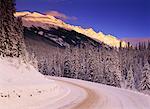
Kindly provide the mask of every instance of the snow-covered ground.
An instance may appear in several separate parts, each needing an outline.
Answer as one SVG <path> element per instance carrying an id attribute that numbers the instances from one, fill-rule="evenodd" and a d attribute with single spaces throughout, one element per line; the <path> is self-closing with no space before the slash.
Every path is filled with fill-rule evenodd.
<path id="1" fill-rule="evenodd" d="M 49 77 L 45 77 L 38 72 L 31 66 L 20 62 L 15 59 L 1 59 L 0 57 L 0 109 L 149 109 L 150 105 L 150 96 L 149 96 L 135 92 L 99 84 L 77 80 L 63 78 Z"/>

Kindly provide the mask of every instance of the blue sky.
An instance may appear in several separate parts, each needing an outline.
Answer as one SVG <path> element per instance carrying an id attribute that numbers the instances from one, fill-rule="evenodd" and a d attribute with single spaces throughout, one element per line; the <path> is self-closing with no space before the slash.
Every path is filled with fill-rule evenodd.
<path id="1" fill-rule="evenodd" d="M 75 25 L 79 25 L 88 28 L 92 27 L 96 32 L 101 31 L 105 33 L 106 34 L 111 34 L 120 38 L 127 38 L 125 37 L 132 38 L 144 38 L 142 37 L 149 38 L 150 36 L 150 0 L 16 0 L 16 5 L 17 11 L 37 11 L 43 13 L 45 13 L 51 11 L 56 11 L 60 13 L 62 13 L 67 16 L 69 16 L 69 19 L 64 20 L 69 23 Z M 75 18 L 77 19 L 72 19 L 70 18 Z"/>

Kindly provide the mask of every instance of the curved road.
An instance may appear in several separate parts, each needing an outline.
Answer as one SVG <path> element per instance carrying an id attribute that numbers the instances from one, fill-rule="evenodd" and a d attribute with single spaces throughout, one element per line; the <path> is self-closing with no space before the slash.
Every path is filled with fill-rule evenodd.
<path id="1" fill-rule="evenodd" d="M 99 99 L 99 95 L 98 97 L 97 92 L 96 94 L 94 90 L 93 92 L 93 90 L 81 85 L 77 84 L 73 82 L 68 81 L 61 79 L 62 80 L 56 79 L 53 78 L 53 80 L 55 80 L 58 84 L 62 84 L 63 82 L 63 86 L 65 84 L 69 86 L 72 85 L 76 87 L 82 88 L 86 93 L 87 95 L 85 99 L 71 108 L 72 109 L 93 109 L 93 104 L 98 103 Z M 69 93 L 72 94 L 74 93 Z M 63 107 L 66 108 L 68 107 Z"/>
<path id="2" fill-rule="evenodd" d="M 83 89 L 86 93 L 87 94 L 85 100 L 84 98 L 81 102 L 74 104 L 68 104 L 68 105 L 61 108 L 59 109 L 149 109 L 150 105 L 150 96 L 146 96 L 146 95 L 135 92 L 130 91 L 122 89 L 112 87 L 98 84 L 89 82 L 85 82 L 85 81 L 69 79 L 61 78 L 54 78 L 52 77 L 50 78 L 54 80 L 63 87 L 63 85 L 68 86 L 72 86 L 70 85 Z M 76 96 L 76 94 L 71 91 L 70 94 Z M 66 98 L 67 100 L 67 97 Z"/>

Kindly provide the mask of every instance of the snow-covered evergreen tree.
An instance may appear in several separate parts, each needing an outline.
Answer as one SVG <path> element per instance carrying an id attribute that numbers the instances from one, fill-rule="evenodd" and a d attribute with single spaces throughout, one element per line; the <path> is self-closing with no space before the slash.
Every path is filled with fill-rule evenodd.
<path id="1" fill-rule="evenodd" d="M 147 49 L 150 50 L 150 41 L 148 41 L 148 44 Z"/>
<path id="2" fill-rule="evenodd" d="M 139 86 L 139 90 L 150 90 L 150 66 L 148 62 L 144 65 L 142 72 L 142 78 L 141 82 Z"/>
<path id="3" fill-rule="evenodd" d="M 66 77 L 71 78 L 71 68 L 70 55 L 70 49 L 71 51 L 70 46 L 69 46 L 65 49 L 65 53 L 64 56 L 65 54 L 64 58 L 63 69 L 63 76 Z"/>
<path id="4" fill-rule="evenodd" d="M 22 22 L 20 18 L 15 18 L 13 14 L 14 14 L 16 10 L 15 9 L 15 0 L 0 0 L 0 17 L 1 15 L 0 20 L 0 55 L 14 57 L 22 57 L 22 59 L 25 59 L 25 46 L 23 36 L 23 31 Z"/>
<path id="5" fill-rule="evenodd" d="M 38 63 L 37 58 L 35 54 L 36 53 L 32 53 L 31 57 L 30 58 L 30 62 L 33 67 L 34 65 L 34 68 L 38 70 Z"/>
<path id="6" fill-rule="evenodd" d="M 41 69 L 43 74 L 45 75 L 49 75 L 49 72 L 47 62 L 45 59 L 44 61 L 41 66 L 42 66 Z"/>
<path id="7" fill-rule="evenodd" d="M 126 88 L 129 89 L 135 89 L 135 83 L 134 74 L 132 66 L 131 65 L 129 70 L 128 70 L 126 84 Z"/>

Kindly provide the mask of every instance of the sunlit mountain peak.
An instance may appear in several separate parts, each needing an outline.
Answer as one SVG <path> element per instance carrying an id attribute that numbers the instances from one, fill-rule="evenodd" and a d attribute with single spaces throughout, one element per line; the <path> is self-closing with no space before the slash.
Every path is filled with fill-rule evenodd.
<path id="1" fill-rule="evenodd" d="M 76 31 L 77 32 L 81 33 L 89 37 L 94 39 L 95 40 L 100 42 L 104 42 L 106 44 L 110 46 L 119 47 L 120 43 L 121 40 L 120 40 L 117 38 L 111 35 L 105 35 L 104 33 L 100 32 L 96 32 L 91 28 L 87 29 L 83 28 L 80 26 L 76 26 L 68 24 L 61 20 L 57 18 L 56 18 L 53 16 L 47 14 L 43 14 L 36 12 L 16 12 L 15 15 L 17 17 L 22 17 L 23 23 L 24 26 L 29 27 L 33 26 L 37 27 L 41 27 L 45 29 L 49 29 L 51 27 L 55 27 L 55 28 L 59 27 L 67 29 Z M 127 45 L 123 40 L 122 42 L 122 46 L 125 47 Z"/>

